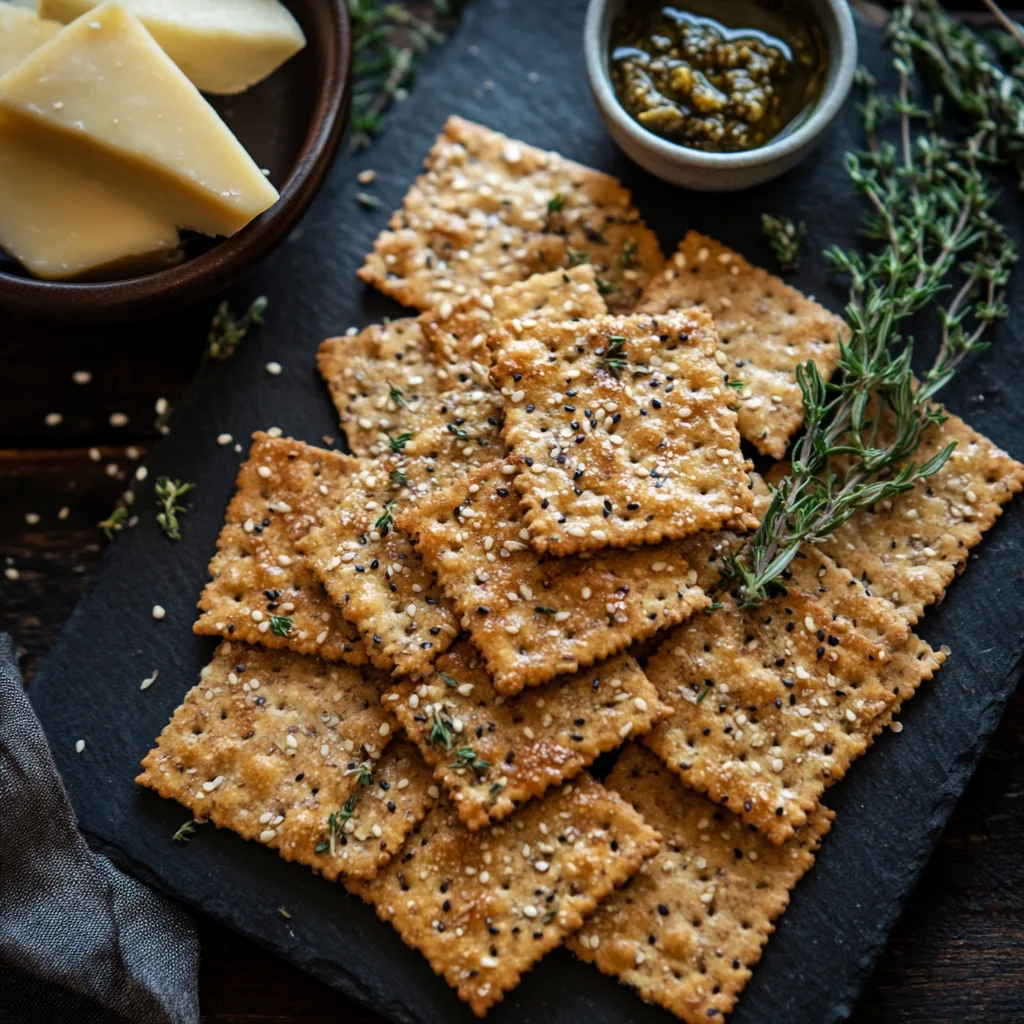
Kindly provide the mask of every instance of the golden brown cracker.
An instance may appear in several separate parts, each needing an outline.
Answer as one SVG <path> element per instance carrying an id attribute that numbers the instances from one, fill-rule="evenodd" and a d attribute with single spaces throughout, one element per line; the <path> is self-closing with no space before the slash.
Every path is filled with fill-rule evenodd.
<path id="1" fill-rule="evenodd" d="M 723 804 L 775 843 L 786 842 L 817 805 L 826 786 L 842 778 L 851 762 L 866 750 L 883 715 L 894 713 L 921 680 L 930 678 L 944 659 L 912 635 L 887 602 L 866 595 L 855 579 L 812 550 L 788 575 L 787 592 L 750 611 L 742 611 L 731 597 L 723 596 L 719 608 L 674 631 L 644 669 L 665 701 L 676 714 L 645 737 L 645 742 L 692 788 Z M 896 657 L 909 644 L 914 658 Z"/>
<path id="2" fill-rule="evenodd" d="M 566 943 L 577 956 L 631 987 L 646 1001 L 661 1006 L 689 1024 L 703 1024 L 731 1013 L 774 927 L 773 922 L 788 906 L 790 893 L 809 868 L 834 815 L 820 806 L 790 843 L 777 847 L 746 827 L 741 819 L 684 787 L 650 751 L 634 743 L 625 748 L 605 784 L 628 800 L 663 837 L 659 852 L 644 864 L 625 889 L 610 896 Z"/>
<path id="3" fill-rule="evenodd" d="M 710 317 L 701 310 L 658 317 L 607 317 L 572 323 L 505 324 L 489 336 L 495 358 L 491 376 L 505 400 L 504 438 L 521 470 L 515 479 L 526 513 L 526 524 L 535 550 L 561 555 L 682 537 L 703 530 L 712 530 L 750 511 L 753 499 L 730 394 L 715 356 L 719 354 Z"/>
<path id="4" fill-rule="evenodd" d="M 833 375 L 839 358 L 838 338 L 848 332 L 842 319 L 771 274 L 750 264 L 740 255 L 712 239 L 690 231 L 664 269 L 651 280 L 636 310 L 658 315 L 702 304 L 713 315 L 730 377 L 745 385 L 739 395 L 739 430 L 760 452 L 780 459 L 785 453 L 790 438 L 803 422 L 802 394 L 795 375 L 797 365 L 812 359 L 825 381 Z"/>
<path id="5" fill-rule="evenodd" d="M 391 742 L 395 721 L 379 704 L 380 676 L 286 651 L 271 651 L 239 643 L 223 643 L 146 758 L 138 782 L 188 807 L 195 815 L 277 850 L 283 858 L 308 865 L 332 881 L 342 873 L 371 878 L 389 860 L 426 811 L 437 791 L 419 754 L 407 743 Z"/>
<path id="6" fill-rule="evenodd" d="M 474 289 L 507 286 L 539 273 L 588 261 L 593 267 L 609 307 L 619 313 L 631 310 L 650 278 L 665 263 L 656 237 L 644 224 L 627 190 L 614 178 L 457 117 L 450 117 L 427 157 L 426 172 L 416 180 L 359 271 L 360 278 L 406 305 L 427 311 L 464 297 Z"/>
<path id="7" fill-rule="evenodd" d="M 522 975 L 577 928 L 605 897 L 635 874 L 644 859 L 656 851 L 659 837 L 628 804 L 584 773 L 543 800 L 532 801 L 510 822 L 473 833 L 466 829 L 449 803 L 439 803 L 413 833 L 400 856 L 369 882 L 349 883 L 349 888 L 374 905 L 380 918 L 392 924 L 407 944 L 418 950 L 480 1018 L 518 984 Z"/>
<path id="8" fill-rule="evenodd" d="M 605 551 L 593 556 L 557 558 L 539 555 L 529 547 L 523 512 L 511 480 L 512 463 L 496 462 L 462 476 L 451 487 L 420 499 L 398 523 L 415 537 L 418 552 L 426 566 L 435 573 L 477 648 L 484 656 L 498 692 L 507 695 L 593 663 L 686 618 L 710 602 L 696 582 L 697 574 L 683 556 L 680 542 Z"/>
<path id="9" fill-rule="evenodd" d="M 329 388 L 351 451 L 359 456 L 375 456 L 390 451 L 395 440 L 415 431 L 424 412 L 449 384 L 438 379 L 436 367 L 423 333 L 421 318 L 407 318 L 365 328 L 362 332 L 328 339 L 318 349 L 317 366 Z"/>
<path id="10" fill-rule="evenodd" d="M 870 593 L 890 600 L 910 623 L 917 622 L 927 606 L 941 599 L 950 583 L 966 566 L 969 551 L 995 523 L 1005 503 L 1024 487 L 1024 467 L 954 415 L 950 415 L 943 425 L 928 428 L 913 459 L 920 464 L 934 457 L 953 441 L 957 445 L 949 460 L 935 475 L 921 481 L 912 490 L 859 511 L 819 546 L 858 578 Z"/>
<path id="11" fill-rule="evenodd" d="M 476 367 L 477 374 L 484 374 L 491 361 L 486 339 L 489 331 L 503 320 L 520 319 L 559 321 L 585 319 L 606 314 L 609 310 L 599 292 L 593 267 L 588 263 L 573 268 L 534 275 L 521 282 L 452 303 L 443 303 L 433 318 L 425 318 L 424 331 L 439 364 L 451 368 L 454 373 L 465 372 L 467 367 Z"/>
<path id="12" fill-rule="evenodd" d="M 437 660 L 434 674 L 422 683 L 404 682 L 384 695 L 381 704 L 398 718 L 454 804 L 461 820 L 473 830 L 501 821 L 527 801 L 574 777 L 602 753 L 621 745 L 626 737 L 641 736 L 670 712 L 632 658 L 621 654 L 586 671 L 564 677 L 511 699 L 498 694 L 478 654 L 465 639 Z"/>
<path id="13" fill-rule="evenodd" d="M 422 562 L 407 534 L 394 525 L 401 510 L 433 487 L 432 465 L 421 459 L 387 456 L 372 460 L 363 460 L 334 508 L 297 546 L 337 607 L 358 627 L 371 662 L 378 668 L 400 675 L 422 676 L 428 671 L 437 655 L 447 649 L 458 633 L 457 617 L 435 578 Z"/>
<path id="14" fill-rule="evenodd" d="M 294 546 L 337 500 L 349 475 L 358 467 L 357 461 L 339 453 L 316 448 L 298 441 L 256 433 L 247 461 L 239 469 L 235 495 L 229 506 L 209 570 L 211 578 L 199 599 L 199 616 L 193 632 L 317 655 L 331 661 L 365 664 L 366 655 L 358 630 L 341 615 Z"/>

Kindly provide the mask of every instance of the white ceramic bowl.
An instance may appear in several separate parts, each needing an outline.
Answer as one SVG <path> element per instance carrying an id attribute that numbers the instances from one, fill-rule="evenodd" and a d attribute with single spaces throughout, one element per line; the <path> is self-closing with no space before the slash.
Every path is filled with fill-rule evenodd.
<path id="1" fill-rule="evenodd" d="M 604 122 L 616 143 L 631 159 L 662 180 L 700 191 L 731 191 L 751 187 L 781 175 L 809 154 L 820 142 L 848 96 L 857 66 L 857 36 L 848 0 L 809 0 L 824 29 L 828 47 L 829 70 L 821 95 L 809 117 L 760 148 L 740 153 L 714 153 L 688 148 L 662 138 L 639 125 L 619 103 L 609 73 L 609 41 L 614 19 L 628 0 L 590 0 L 584 30 L 584 51 L 591 89 Z"/>

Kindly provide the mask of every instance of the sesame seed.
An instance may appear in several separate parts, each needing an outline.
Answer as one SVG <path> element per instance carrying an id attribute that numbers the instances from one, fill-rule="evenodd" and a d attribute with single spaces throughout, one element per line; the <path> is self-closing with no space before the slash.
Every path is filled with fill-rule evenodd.
<path id="1" fill-rule="evenodd" d="M 266 372 L 271 375 L 276 376 L 281 374 L 282 370 L 281 364 L 275 361 L 270 361 L 265 366 Z"/>
<path id="2" fill-rule="evenodd" d="M 267 466 L 259 466 L 257 470 L 257 475 L 263 479 L 267 479 L 271 477 L 272 473 L 271 469 Z"/>
<path id="3" fill-rule="evenodd" d="M 45 425 L 51 427 L 55 427 L 59 425 L 63 422 L 63 418 L 62 414 L 54 412 L 46 415 L 44 421 Z"/>
<path id="4" fill-rule="evenodd" d="M 82 385 L 86 385 L 92 381 L 92 373 L 88 371 L 75 371 L 72 375 L 72 379 L 75 384 Z"/>
<path id="5" fill-rule="evenodd" d="M 166 611 L 163 606 L 157 604 L 152 607 L 152 617 L 157 621 L 164 619 L 166 615 Z"/>
<path id="6" fill-rule="evenodd" d="M 75 744 L 75 749 L 76 753 L 81 753 L 84 751 L 86 744 L 84 739 L 78 739 Z"/>
<path id="7" fill-rule="evenodd" d="M 263 843 L 270 843 L 276 836 L 276 831 L 273 829 L 266 829 L 260 833 L 259 841 Z"/>
<path id="8" fill-rule="evenodd" d="M 218 445 L 224 446 L 231 443 L 233 439 L 232 435 L 229 433 L 222 433 L 217 436 L 217 441 Z"/>
<path id="9" fill-rule="evenodd" d="M 116 412 L 111 414 L 108 421 L 111 427 L 118 428 L 125 426 L 129 421 L 127 414 Z"/>

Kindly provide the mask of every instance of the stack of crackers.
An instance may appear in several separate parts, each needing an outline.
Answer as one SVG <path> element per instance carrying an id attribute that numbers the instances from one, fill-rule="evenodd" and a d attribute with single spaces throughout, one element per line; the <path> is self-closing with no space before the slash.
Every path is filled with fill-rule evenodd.
<path id="1" fill-rule="evenodd" d="M 811 358 L 827 380 L 836 366 L 844 324 L 827 310 L 712 240 L 691 232 L 669 261 L 616 179 L 453 117 L 359 276 L 420 314 L 325 341 L 318 363 L 337 407 L 350 455 L 260 433 L 240 473 L 194 631 L 222 639 L 216 654 L 143 763 L 142 784 L 358 893 L 482 1016 L 549 950 L 562 945 L 690 1023 L 727 1015 L 833 819 L 820 799 L 945 659 L 911 631 L 926 605 L 936 601 L 1024 478 L 1024 468 L 953 416 L 927 435 L 924 457 L 955 439 L 954 457 L 924 485 L 861 513 L 787 569 L 786 592 L 753 611 L 713 592 L 727 560 L 765 508 L 765 492 L 741 446 L 781 459 L 803 418 L 795 367 Z M 600 783 L 587 769 L 612 750 L 614 765 Z"/>

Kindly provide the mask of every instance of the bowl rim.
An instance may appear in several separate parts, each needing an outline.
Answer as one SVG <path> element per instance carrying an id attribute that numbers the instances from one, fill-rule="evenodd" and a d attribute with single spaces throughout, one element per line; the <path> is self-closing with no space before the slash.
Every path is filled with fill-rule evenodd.
<path id="1" fill-rule="evenodd" d="M 858 42 L 851 10 L 847 0 L 809 0 L 822 17 L 827 32 L 838 40 L 838 59 L 830 58 L 829 76 L 821 97 L 809 117 L 793 131 L 781 134 L 764 146 L 740 153 L 715 153 L 689 148 L 662 138 L 637 123 L 624 109 L 614 91 L 607 59 L 607 35 L 610 30 L 610 12 L 624 0 L 589 0 L 584 27 L 584 55 L 591 89 L 604 114 L 636 144 L 676 164 L 712 170 L 739 170 L 750 169 L 781 161 L 811 146 L 826 130 L 839 112 L 853 84 L 858 58 Z"/>
<path id="2" fill-rule="evenodd" d="M 319 82 L 307 132 L 275 204 L 233 236 L 223 239 L 207 252 L 169 268 L 123 280 L 90 282 L 47 281 L 0 271 L 0 309 L 29 316 L 78 321 L 132 319 L 185 308 L 228 288 L 254 264 L 266 256 L 287 237 L 317 194 L 330 169 L 348 121 L 351 99 L 352 43 L 346 0 L 313 0 L 323 4 L 330 22 L 330 33 L 316 40 L 324 54 L 317 70 L 324 74 L 310 76 Z"/>

